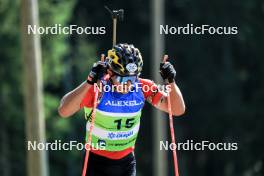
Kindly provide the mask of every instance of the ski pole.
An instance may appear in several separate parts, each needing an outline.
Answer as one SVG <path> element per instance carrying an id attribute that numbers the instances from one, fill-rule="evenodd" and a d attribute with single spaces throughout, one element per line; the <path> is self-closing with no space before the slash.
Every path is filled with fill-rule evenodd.
<path id="1" fill-rule="evenodd" d="M 97 101 L 98 95 L 98 89 L 96 85 L 96 87 L 94 99 L 92 112 L 91 117 L 91 122 L 88 138 L 88 140 L 85 145 L 85 151 L 86 149 L 84 164 L 82 174 L 82 176 L 86 176 L 86 172 L 87 170 L 89 157 L 90 149 L 92 147 L 90 147 L 92 135 L 92 131 L 94 127 L 95 116 L 96 112 Z"/>
<path id="2" fill-rule="evenodd" d="M 176 141 L 173 122 L 173 117 L 171 107 L 170 91 L 169 93 L 168 91 L 167 100 L 168 104 L 169 120 L 170 131 L 172 144 L 176 145 Z M 174 168 L 174 170 L 175 176 L 179 176 L 178 165 L 177 154 L 176 149 L 171 150 L 173 151 Z M 164 55 L 163 62 L 165 63 L 168 59 L 168 55 Z"/>
<path id="3" fill-rule="evenodd" d="M 91 146 L 90 148 L 92 137 L 92 133 L 94 126 L 96 110 L 98 97 L 99 92 L 98 87 L 94 85 L 96 87 L 95 92 L 95 94 L 94 99 L 92 112 L 91 117 L 91 123 L 89 131 L 88 140 L 85 144 L 85 150 L 86 150 L 84 163 L 83 167 L 82 176 L 86 176 L 86 172 L 88 167 L 88 163 L 90 150 Z M 107 74 L 106 74 L 103 79 L 103 80 L 107 80 L 109 79 L 109 75 Z M 104 61 L 104 54 L 102 54 L 101 57 L 101 61 Z M 100 80 L 100 86 L 102 86 L 102 82 Z"/>
<path id="4" fill-rule="evenodd" d="M 96 87 L 93 106 L 91 117 L 91 124 L 88 137 L 88 141 L 86 142 L 85 147 L 86 150 L 84 163 L 83 167 L 82 176 L 86 176 L 86 172 L 88 167 L 88 163 L 90 150 L 90 146 L 92 138 L 92 133 L 94 126 L 95 117 L 97 104 L 98 97 L 99 91 L 97 85 Z M 110 13 L 113 20 L 113 46 L 116 45 L 116 33 L 117 19 L 121 20 L 122 22 L 124 15 L 124 11 L 123 9 L 117 10 L 110 10 L 106 5 L 105 7 Z M 105 81 L 109 79 L 110 77 L 109 73 L 108 75 L 107 73 L 103 78 Z M 101 57 L 101 61 L 105 62 L 104 56 L 102 53 Z M 102 82 L 100 80 L 100 86 L 102 86 Z"/>
<path id="5" fill-rule="evenodd" d="M 124 17 L 124 11 L 123 9 L 115 10 L 110 10 L 106 5 L 105 7 L 109 12 L 111 15 L 113 22 L 113 41 L 112 39 L 113 43 L 113 46 L 117 45 L 116 44 L 116 36 L 117 24 L 117 20 L 118 20 L 122 21 Z"/>

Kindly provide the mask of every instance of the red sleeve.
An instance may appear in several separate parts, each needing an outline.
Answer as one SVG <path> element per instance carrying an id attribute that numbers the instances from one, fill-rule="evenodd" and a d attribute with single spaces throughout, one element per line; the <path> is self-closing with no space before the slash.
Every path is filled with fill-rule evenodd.
<path id="1" fill-rule="evenodd" d="M 139 79 L 141 84 L 142 84 L 142 89 L 145 99 L 150 98 L 151 98 L 151 101 L 152 105 L 156 105 L 165 94 L 161 91 L 159 90 L 157 85 L 152 81 L 148 79 L 140 79 L 142 78 Z"/>
<path id="2" fill-rule="evenodd" d="M 95 96 L 94 86 L 91 86 L 87 92 L 86 93 L 80 104 L 80 108 L 83 108 L 84 106 L 87 107 L 93 107 L 94 96 Z"/>

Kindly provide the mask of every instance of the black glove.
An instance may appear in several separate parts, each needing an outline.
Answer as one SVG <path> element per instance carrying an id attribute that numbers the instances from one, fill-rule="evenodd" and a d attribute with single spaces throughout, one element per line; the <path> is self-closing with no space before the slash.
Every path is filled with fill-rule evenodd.
<path id="1" fill-rule="evenodd" d="M 103 77 L 107 70 L 107 66 L 106 62 L 99 61 L 95 63 L 94 64 L 88 76 L 87 81 L 88 84 L 93 84 L 97 82 L 97 81 Z"/>
<path id="2" fill-rule="evenodd" d="M 173 66 L 170 62 L 166 62 L 164 63 L 160 63 L 160 73 L 163 79 L 165 80 L 167 79 L 169 83 L 175 82 L 174 81 L 174 80 L 176 76 L 176 71 Z"/>

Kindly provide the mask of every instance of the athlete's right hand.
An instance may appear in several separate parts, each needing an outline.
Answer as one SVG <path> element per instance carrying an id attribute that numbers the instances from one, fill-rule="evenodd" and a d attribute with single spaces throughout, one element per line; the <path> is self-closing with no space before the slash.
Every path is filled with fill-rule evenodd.
<path id="1" fill-rule="evenodd" d="M 88 76 L 87 81 L 88 84 L 92 84 L 93 85 L 95 83 L 104 76 L 104 73 L 105 75 L 107 70 L 107 66 L 106 62 L 102 61 L 99 61 L 94 63 L 92 68 Z"/>

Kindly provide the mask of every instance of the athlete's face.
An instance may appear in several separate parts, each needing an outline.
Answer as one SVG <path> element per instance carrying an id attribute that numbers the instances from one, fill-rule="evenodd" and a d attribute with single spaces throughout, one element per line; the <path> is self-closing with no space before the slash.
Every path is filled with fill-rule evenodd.
<path id="1" fill-rule="evenodd" d="M 129 92 L 130 89 L 131 91 L 132 85 L 132 84 L 130 80 L 126 81 L 128 82 L 121 83 L 118 81 L 117 76 L 113 76 L 111 77 L 113 85 L 115 85 L 115 89 L 117 92 L 125 94 Z"/>

